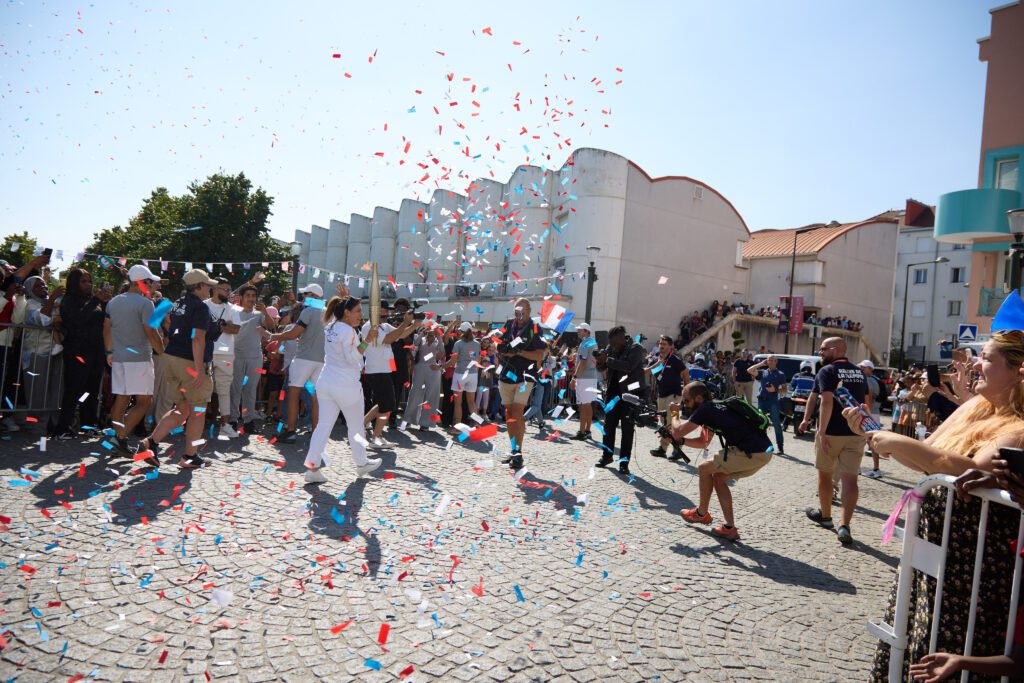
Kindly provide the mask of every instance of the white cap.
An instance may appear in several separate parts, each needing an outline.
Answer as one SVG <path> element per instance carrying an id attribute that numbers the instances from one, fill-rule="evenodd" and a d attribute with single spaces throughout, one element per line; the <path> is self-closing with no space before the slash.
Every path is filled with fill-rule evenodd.
<path id="1" fill-rule="evenodd" d="M 299 293 L 312 294 L 319 298 L 323 298 L 323 290 L 320 284 L 312 283 L 300 289 L 299 288 Z"/>
<path id="2" fill-rule="evenodd" d="M 128 278 L 133 282 L 144 280 L 158 281 L 160 279 L 153 274 L 147 266 L 138 264 L 131 267 L 128 271 Z"/>
<path id="3" fill-rule="evenodd" d="M 576 329 L 578 330 L 582 330 L 591 331 L 591 327 L 588 323 L 584 322 L 583 322 L 576 325 Z"/>
<path id="4" fill-rule="evenodd" d="M 472 323 L 465 321 L 458 328 L 460 332 L 464 332 L 469 331 L 473 329 Z"/>
<path id="5" fill-rule="evenodd" d="M 203 284 L 213 286 L 218 284 L 215 280 L 211 279 L 206 271 L 199 269 L 191 269 L 183 278 L 184 285 L 193 286 Z"/>
<path id="6" fill-rule="evenodd" d="M 865 359 L 866 360 L 862 360 L 859 364 L 860 367 L 864 367 L 874 370 L 875 366 L 871 360 Z"/>

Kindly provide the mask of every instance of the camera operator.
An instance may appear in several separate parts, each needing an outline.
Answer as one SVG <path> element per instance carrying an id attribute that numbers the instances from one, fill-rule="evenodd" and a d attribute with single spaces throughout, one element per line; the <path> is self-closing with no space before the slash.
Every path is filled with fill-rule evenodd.
<path id="1" fill-rule="evenodd" d="M 392 375 L 398 365 L 392 348 L 392 344 L 409 336 L 419 326 L 411 311 L 407 311 L 398 322 L 398 327 L 392 325 L 388 322 L 382 321 L 378 324 L 376 342 L 371 344 L 364 353 L 365 362 L 363 380 L 363 384 L 367 392 L 371 408 L 364 418 L 365 423 L 371 421 L 376 413 L 369 444 L 370 449 L 379 450 L 394 446 L 383 438 L 383 429 L 397 406 Z M 367 338 L 370 333 L 371 324 L 368 319 L 361 328 L 362 338 Z M 407 356 L 399 357 L 407 368 Z"/>
<path id="2" fill-rule="evenodd" d="M 410 384 L 411 346 L 412 329 L 406 335 L 393 342 L 391 346 L 396 369 L 391 375 L 394 390 L 396 410 L 392 412 L 389 421 L 389 427 L 395 428 L 397 421 L 397 414 L 401 411 L 404 415 L 403 402 L 406 387 Z M 405 298 L 399 298 L 392 304 L 393 315 L 388 318 L 387 322 L 394 327 L 400 328 L 406 313 L 416 308 Z M 414 313 L 414 318 L 421 321 L 424 316 Z"/>
<path id="3" fill-rule="evenodd" d="M 658 349 L 653 365 L 650 369 L 652 373 L 656 375 L 657 395 L 657 407 L 659 412 L 667 412 L 671 405 L 679 402 L 682 391 L 682 387 L 689 383 L 689 373 L 684 362 L 675 354 L 672 339 L 667 335 L 662 335 L 659 340 Z M 655 457 L 667 457 L 671 460 L 678 460 L 684 456 L 683 452 L 675 445 L 672 456 L 667 456 L 667 446 L 671 443 L 671 439 L 662 437 L 658 448 L 652 449 L 649 453 Z M 661 418 L 663 424 L 667 425 L 669 420 L 669 414 Z"/>
<path id="4" fill-rule="evenodd" d="M 505 322 L 497 349 L 501 359 L 501 366 L 499 370 L 499 393 L 506 410 L 506 424 L 511 443 L 511 454 L 504 462 L 517 471 L 523 466 L 522 448 L 525 431 L 524 409 L 530 397 L 534 383 L 533 378 L 540 373 L 539 365 L 546 352 L 546 346 L 531 318 L 531 307 L 528 299 L 522 298 L 515 302 L 514 318 Z"/>
<path id="5" fill-rule="evenodd" d="M 619 469 L 620 473 L 628 475 L 634 437 L 636 417 L 636 406 L 631 402 L 620 400 L 624 392 L 643 396 L 645 349 L 627 336 L 624 326 L 615 326 L 609 332 L 609 347 L 594 354 L 599 370 L 606 371 L 605 408 L 606 412 L 603 445 L 605 451 L 597 466 L 604 467 L 612 463 L 616 433 L 621 423 L 622 433 Z"/>
<path id="6" fill-rule="evenodd" d="M 701 382 L 692 382 L 683 389 L 682 406 L 688 416 L 685 421 L 678 418 L 673 421 L 671 432 L 676 440 L 682 439 L 685 446 L 706 449 L 712 440 L 712 433 L 719 434 L 725 447 L 712 458 L 702 458 L 698 466 L 699 482 L 699 498 L 698 507 L 681 511 L 682 518 L 691 523 L 711 524 L 712 519 L 709 506 L 712 491 L 716 492 L 722 511 L 725 525 L 711 529 L 714 535 L 733 541 L 739 540 L 739 534 L 734 522 L 732 496 L 728 483 L 732 479 L 740 479 L 753 475 L 768 463 L 772 457 L 770 440 L 764 430 L 760 430 L 738 413 L 713 401 L 707 386 Z M 700 437 L 685 439 L 686 435 L 701 427 Z"/>

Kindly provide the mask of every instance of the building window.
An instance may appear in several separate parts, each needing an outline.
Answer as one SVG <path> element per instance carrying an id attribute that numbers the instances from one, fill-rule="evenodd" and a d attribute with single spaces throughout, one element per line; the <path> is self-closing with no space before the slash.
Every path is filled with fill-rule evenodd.
<path id="1" fill-rule="evenodd" d="M 998 189 L 1004 189 L 1017 190 L 1019 181 L 1019 158 L 1014 158 L 997 161 L 996 168 L 995 187 Z"/>
<path id="2" fill-rule="evenodd" d="M 912 301 L 911 304 L 911 317 L 916 317 L 918 318 L 925 317 L 927 308 L 926 302 L 922 301 Z"/>
<path id="3" fill-rule="evenodd" d="M 948 316 L 953 317 L 959 317 L 961 314 L 962 302 L 958 300 L 952 300 L 948 302 Z"/>
<path id="4" fill-rule="evenodd" d="M 952 249 L 955 251 L 958 250 L 962 250 L 966 249 L 966 245 L 961 243 L 957 243 L 952 245 Z"/>
<path id="5" fill-rule="evenodd" d="M 952 267 L 951 270 L 951 283 L 963 283 L 965 280 L 965 268 L 961 267 Z"/>
<path id="6" fill-rule="evenodd" d="M 911 340 L 910 347 L 916 347 L 921 345 L 921 339 L 922 333 L 916 332 L 911 333 Z"/>
<path id="7" fill-rule="evenodd" d="M 927 274 L 928 274 L 926 269 L 914 269 L 914 284 L 927 284 Z"/>
<path id="8" fill-rule="evenodd" d="M 915 251 L 919 253 L 924 253 L 932 251 L 935 246 L 935 240 L 930 237 L 917 237 L 916 242 Z"/>
<path id="9" fill-rule="evenodd" d="M 554 260 L 552 264 L 551 271 L 552 274 L 556 272 L 561 273 L 565 273 L 566 261 L 566 257 L 561 257 Z"/>

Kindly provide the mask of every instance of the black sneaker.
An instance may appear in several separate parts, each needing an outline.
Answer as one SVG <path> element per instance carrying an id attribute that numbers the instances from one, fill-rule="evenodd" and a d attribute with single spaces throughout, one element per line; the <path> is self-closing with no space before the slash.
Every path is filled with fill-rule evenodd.
<path id="1" fill-rule="evenodd" d="M 851 545 L 853 541 L 852 535 L 848 526 L 842 525 L 838 527 L 837 535 L 839 540 L 841 544 L 846 545 Z"/>
<path id="2" fill-rule="evenodd" d="M 59 441 L 72 441 L 77 438 L 77 434 L 71 430 L 67 430 L 58 434 L 55 438 Z"/>
<path id="3" fill-rule="evenodd" d="M 278 442 L 289 444 L 294 444 L 297 440 L 297 432 L 293 430 L 289 431 L 282 432 L 279 438 L 278 437 Z"/>
<path id="4" fill-rule="evenodd" d="M 612 463 L 613 459 L 610 455 L 606 455 L 601 458 L 595 465 L 602 468 L 607 466 Z"/>
<path id="5" fill-rule="evenodd" d="M 179 468 L 184 469 L 195 469 L 203 467 L 206 463 L 198 454 L 193 455 L 183 455 L 178 464 Z"/>
<path id="6" fill-rule="evenodd" d="M 668 456 L 668 460 L 673 461 L 684 460 L 688 464 L 691 462 L 689 457 L 685 453 L 682 449 L 674 445 L 672 454 Z"/>
<path id="7" fill-rule="evenodd" d="M 576 434 L 570 437 L 571 440 L 578 440 L 582 441 L 590 438 L 590 435 L 585 433 L 579 430 Z"/>
<path id="8" fill-rule="evenodd" d="M 804 511 L 808 518 L 815 522 L 824 528 L 829 529 L 833 529 L 834 525 L 831 517 L 824 517 L 822 514 L 820 509 L 814 508 L 808 508 Z"/>
<path id="9" fill-rule="evenodd" d="M 523 456 L 520 452 L 516 452 L 510 458 L 508 462 L 509 467 L 514 470 L 518 470 L 522 468 L 524 464 Z"/>
<path id="10" fill-rule="evenodd" d="M 618 469 L 619 473 L 625 475 L 630 475 L 629 465 L 629 461 L 627 460 L 620 463 Z"/>
<path id="11" fill-rule="evenodd" d="M 133 454 L 128 447 L 127 438 L 117 439 L 116 438 L 111 440 L 112 446 L 113 446 L 110 453 L 110 457 L 132 457 Z"/>
<path id="12" fill-rule="evenodd" d="M 664 448 L 659 447 L 650 450 L 650 455 L 654 457 L 661 458 L 666 458 L 667 454 Z"/>
<path id="13" fill-rule="evenodd" d="M 160 464 L 158 457 L 158 446 L 152 443 L 150 439 L 146 438 L 137 446 L 136 455 L 148 451 L 152 454 L 151 457 L 145 458 L 142 462 L 149 466 L 158 468 Z"/>

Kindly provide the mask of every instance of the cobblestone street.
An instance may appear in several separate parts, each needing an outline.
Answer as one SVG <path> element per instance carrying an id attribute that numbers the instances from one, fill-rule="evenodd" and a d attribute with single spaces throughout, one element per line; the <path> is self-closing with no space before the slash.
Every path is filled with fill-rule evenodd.
<path id="1" fill-rule="evenodd" d="M 290 447 L 245 438 L 208 444 L 211 467 L 181 472 L 168 457 L 157 474 L 132 469 L 132 462 L 97 457 L 106 451 L 97 440 L 71 445 L 50 442 L 42 453 L 37 438 L 23 433 L 0 445 L 2 456 L 2 678 L 22 681 L 109 680 L 514 680 L 767 680 L 848 681 L 865 679 L 874 649 L 864 621 L 881 617 L 895 568 L 898 543 L 880 547 L 880 526 L 912 476 L 894 463 L 883 463 L 883 480 L 860 479 L 861 500 L 852 528 L 856 542 L 849 550 L 803 516 L 815 488 L 812 443 L 789 438 L 789 453 L 734 487 L 740 543 L 723 542 L 680 518 L 679 510 L 695 505 L 698 484 L 692 468 L 647 455 L 655 443 L 653 431 L 641 431 L 632 479 L 595 467 L 598 446 L 538 435 L 530 428 L 525 449 L 528 471 L 519 482 L 485 442 L 453 443 L 443 434 L 390 433 L 398 445 L 375 474 L 356 480 L 345 441 L 332 441 L 328 484 L 302 486 L 303 438 Z M 502 449 L 508 442 L 502 432 L 492 443 Z"/>

